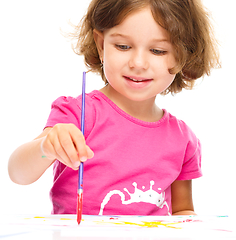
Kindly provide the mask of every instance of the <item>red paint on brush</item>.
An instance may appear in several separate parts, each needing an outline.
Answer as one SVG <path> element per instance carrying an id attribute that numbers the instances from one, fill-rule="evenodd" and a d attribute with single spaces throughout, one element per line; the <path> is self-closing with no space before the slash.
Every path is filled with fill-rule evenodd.
<path id="1" fill-rule="evenodd" d="M 82 205 L 83 193 L 79 193 L 81 194 L 78 194 L 77 203 L 77 222 L 79 225 L 82 219 Z"/>

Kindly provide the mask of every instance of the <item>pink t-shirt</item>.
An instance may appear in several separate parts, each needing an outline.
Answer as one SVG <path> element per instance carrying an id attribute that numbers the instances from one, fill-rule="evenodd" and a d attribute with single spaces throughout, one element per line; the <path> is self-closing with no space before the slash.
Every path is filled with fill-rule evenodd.
<path id="1" fill-rule="evenodd" d="M 185 123 L 173 116 L 165 110 L 162 119 L 156 122 L 144 122 L 129 115 L 123 111 L 102 93 L 98 91 L 94 91 L 86 95 L 85 118 L 85 136 L 86 142 L 95 153 L 94 157 L 84 163 L 83 214 L 96 215 L 168 215 L 172 214 L 171 197 L 171 184 L 176 180 L 190 180 L 201 176 L 201 149 L 199 140 Z M 53 205 L 53 214 L 75 214 L 77 205 L 78 172 L 57 161 L 54 164 L 54 182 L 50 194 Z M 51 127 L 58 123 L 72 123 L 80 129 L 81 103 L 81 96 L 76 98 L 68 97 L 61 97 L 53 102 L 51 112 L 46 127 Z"/>

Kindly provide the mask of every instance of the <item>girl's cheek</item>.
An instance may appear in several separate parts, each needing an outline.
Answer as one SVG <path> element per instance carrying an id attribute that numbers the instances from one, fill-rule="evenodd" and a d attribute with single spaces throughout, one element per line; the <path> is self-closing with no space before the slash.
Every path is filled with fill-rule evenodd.
<path id="1" fill-rule="evenodd" d="M 167 54 L 167 64 L 168 68 L 172 68 L 176 66 L 177 63 L 173 54 L 169 54 L 168 56 Z"/>

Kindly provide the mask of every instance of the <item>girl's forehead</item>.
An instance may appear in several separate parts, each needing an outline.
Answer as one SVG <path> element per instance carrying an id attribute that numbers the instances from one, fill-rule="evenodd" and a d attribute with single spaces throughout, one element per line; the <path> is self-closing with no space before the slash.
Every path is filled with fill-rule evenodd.
<path id="1" fill-rule="evenodd" d="M 132 12 L 123 19 L 120 24 L 117 25 L 109 29 L 108 30 L 109 33 L 114 36 L 127 35 L 133 34 L 138 35 L 145 38 L 152 37 L 157 35 L 158 39 L 168 40 L 169 36 L 168 32 L 156 22 L 149 7 L 147 7 Z"/>

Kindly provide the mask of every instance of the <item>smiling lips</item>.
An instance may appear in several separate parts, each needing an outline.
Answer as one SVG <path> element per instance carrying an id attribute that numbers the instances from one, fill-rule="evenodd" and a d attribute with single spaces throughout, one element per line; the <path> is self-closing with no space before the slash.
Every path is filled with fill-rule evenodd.
<path id="1" fill-rule="evenodd" d="M 149 83 L 154 79 L 150 79 L 141 77 L 125 76 L 124 75 L 125 80 L 126 80 L 128 85 L 132 88 L 143 88 L 149 85 Z"/>
<path id="2" fill-rule="evenodd" d="M 153 79 L 142 78 L 138 77 L 134 77 L 124 76 L 127 80 L 133 81 L 138 83 L 139 82 L 150 81 Z"/>

